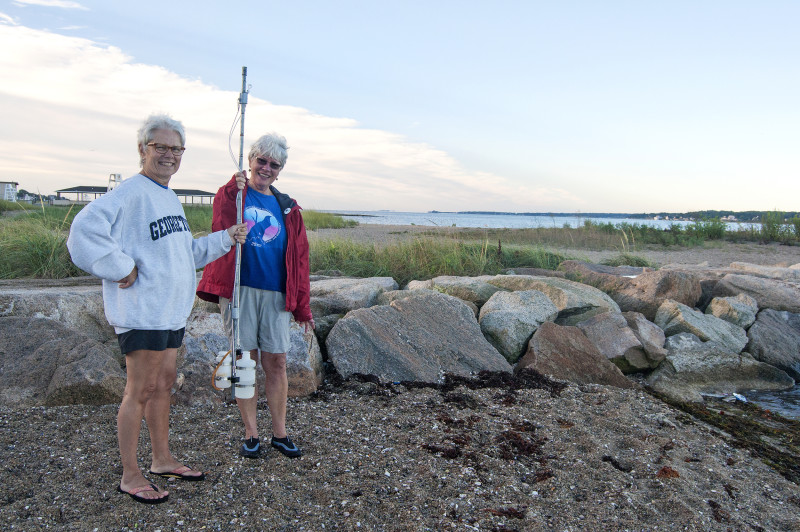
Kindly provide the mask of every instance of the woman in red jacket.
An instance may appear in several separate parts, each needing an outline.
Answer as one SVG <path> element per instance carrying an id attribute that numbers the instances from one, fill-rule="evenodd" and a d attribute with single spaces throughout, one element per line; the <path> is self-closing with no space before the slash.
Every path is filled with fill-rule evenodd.
<path id="1" fill-rule="evenodd" d="M 286 353 L 290 345 L 289 329 L 290 315 L 308 332 L 316 327 L 310 309 L 309 246 L 299 206 L 296 201 L 272 186 L 286 163 L 288 146 L 284 137 L 271 133 L 259 138 L 252 146 L 248 156 L 251 179 L 246 179 L 246 172 L 238 172 L 216 194 L 213 205 L 212 229 L 231 226 L 236 221 L 236 197 L 239 190 L 243 192 L 243 220 L 248 226 L 248 237 L 241 251 L 239 310 L 240 345 L 243 351 L 249 350 L 251 358 L 257 361 L 259 350 L 261 363 L 266 375 L 265 390 L 272 421 L 271 445 L 290 458 L 301 457 L 301 451 L 288 437 L 285 424 L 288 387 L 286 368 Z M 229 303 L 232 298 L 235 273 L 235 250 L 206 266 L 197 291 L 198 297 L 207 301 L 219 303 L 227 332 L 232 334 Z M 261 453 L 256 417 L 258 390 L 251 399 L 236 399 L 245 427 L 245 441 L 239 453 L 243 456 L 256 459 Z"/>

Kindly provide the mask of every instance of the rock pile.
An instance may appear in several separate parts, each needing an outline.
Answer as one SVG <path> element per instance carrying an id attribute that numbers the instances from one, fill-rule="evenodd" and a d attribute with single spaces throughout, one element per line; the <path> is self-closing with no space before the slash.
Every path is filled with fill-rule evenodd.
<path id="1" fill-rule="evenodd" d="M 734 263 L 727 268 L 709 268 L 702 265 L 667 265 L 658 270 L 597 265 L 567 260 L 554 272 L 467 277 L 444 276 L 410 283 L 401 289 L 392 278 L 312 277 L 311 305 L 318 327 L 313 335 L 292 324 L 292 347 L 287 357 L 291 396 L 311 395 L 321 385 L 326 371 L 335 371 L 345 378 L 354 374 L 375 375 L 381 382 L 440 382 L 446 374 L 469 376 L 483 370 L 513 372 L 527 367 L 561 380 L 625 387 L 637 386 L 626 375 L 638 374 L 655 391 L 679 401 L 702 401 L 703 395 L 791 388 L 800 376 L 800 264 L 787 268 Z M 12 406 L 91 404 L 119 401 L 124 385 L 124 358 L 119 353 L 113 331 L 102 316 L 102 297 L 99 282 L 41 288 L 32 281 L 30 288 L 0 289 L 0 404 Z M 224 395 L 210 386 L 216 353 L 229 348 L 217 307 L 198 301 L 188 324 L 184 345 L 180 351 L 174 402 L 184 404 L 224 401 Z"/>

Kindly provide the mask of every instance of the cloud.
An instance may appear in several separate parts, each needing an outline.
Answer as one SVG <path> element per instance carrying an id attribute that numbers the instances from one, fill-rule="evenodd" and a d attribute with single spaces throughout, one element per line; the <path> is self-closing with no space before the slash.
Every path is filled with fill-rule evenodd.
<path id="1" fill-rule="evenodd" d="M 71 9 L 88 10 L 88 8 L 77 2 L 66 0 L 14 0 L 13 4 L 23 7 L 31 5 L 47 7 L 53 7 L 67 9 Z"/>
<path id="2" fill-rule="evenodd" d="M 0 24 L 18 25 L 14 18 L 4 13 L 0 12 Z"/>
<path id="3" fill-rule="evenodd" d="M 154 112 L 167 112 L 184 123 L 187 131 L 187 150 L 180 170 L 170 183 L 177 188 L 193 188 L 215 191 L 236 169 L 228 148 L 238 155 L 238 127 L 232 139 L 227 138 L 237 108 L 238 94 L 179 76 L 161 67 L 136 63 L 120 49 L 86 40 L 20 27 L 0 26 L 0 47 L 16 51 L 0 57 L 0 71 L 5 82 L 0 87 L 0 109 L 5 121 L 0 137 L 0 178 L 18 181 L 24 189 L 46 192 L 78 185 L 106 185 L 109 173 L 134 174 L 139 169 L 134 136 L 142 119 Z M 557 198 L 561 204 L 579 201 L 565 190 L 523 186 L 497 175 L 467 170 L 446 152 L 391 132 L 364 128 L 354 119 L 319 115 L 302 108 L 275 104 L 258 97 L 257 86 L 251 92 L 246 112 L 246 147 L 260 135 L 274 129 L 287 137 L 290 146 L 289 160 L 276 186 L 297 198 L 304 208 L 352 210 L 392 209 L 413 211 L 442 210 L 493 210 L 526 211 L 547 210 L 547 203 Z"/>

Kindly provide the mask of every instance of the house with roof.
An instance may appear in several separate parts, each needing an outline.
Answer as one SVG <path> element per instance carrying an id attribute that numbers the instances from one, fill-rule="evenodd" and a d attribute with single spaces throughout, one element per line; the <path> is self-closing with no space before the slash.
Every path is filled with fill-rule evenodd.
<path id="1" fill-rule="evenodd" d="M 17 188 L 19 184 L 18 182 L 8 181 L 0 181 L 0 200 L 15 202 L 17 201 Z"/>
<path id="2" fill-rule="evenodd" d="M 101 196 L 116 187 L 122 180 L 120 174 L 110 174 L 108 186 L 92 186 L 82 185 L 56 190 L 56 202 L 59 203 L 64 200 L 68 200 L 73 203 L 88 203 Z M 194 189 L 172 189 L 184 205 L 212 205 L 215 193 Z"/>

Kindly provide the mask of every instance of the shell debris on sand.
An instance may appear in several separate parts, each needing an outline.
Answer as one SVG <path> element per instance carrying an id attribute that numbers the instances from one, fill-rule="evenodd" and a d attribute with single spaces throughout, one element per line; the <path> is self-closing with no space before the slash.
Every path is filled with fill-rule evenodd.
<path id="1" fill-rule="evenodd" d="M 384 384 L 354 379 L 327 383 L 312 397 L 289 400 L 288 425 L 291 436 L 304 451 L 304 458 L 289 461 L 269 448 L 258 461 L 238 457 L 243 431 L 236 407 L 228 404 L 172 407 L 171 447 L 177 458 L 208 471 L 206 482 L 155 482 L 170 489 L 169 503 L 148 509 L 115 492 L 121 472 L 116 444 L 116 405 L 0 410 L 0 456 L 4 471 L 0 522 L 5 530 L 56 529 L 129 529 L 284 530 L 559 530 L 604 529 L 660 530 L 676 527 L 692 530 L 797 530 L 800 525 L 800 489 L 749 453 L 730 444 L 723 434 L 639 390 L 626 390 L 594 385 L 561 387 L 533 381 L 510 383 L 498 379 L 479 385 L 456 381 L 447 386 Z M 150 465 L 147 429 L 143 429 L 138 455 L 143 471 Z M 259 422 L 263 431 L 270 425 L 264 401 L 259 403 Z M 657 475 L 665 468 L 676 471 L 677 476 Z"/>

